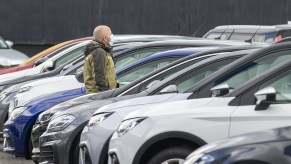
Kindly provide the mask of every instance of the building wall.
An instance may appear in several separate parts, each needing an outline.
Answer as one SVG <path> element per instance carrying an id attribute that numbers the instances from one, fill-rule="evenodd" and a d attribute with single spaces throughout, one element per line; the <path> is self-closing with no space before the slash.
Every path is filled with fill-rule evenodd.
<path id="1" fill-rule="evenodd" d="M 219 25 L 232 24 L 256 24 L 263 25 L 282 24 L 291 19 L 291 0 L 0 0 L 0 35 L 7 39 L 11 40 L 18 44 L 53 44 L 70 39 L 82 37 L 91 35 L 92 31 L 95 26 L 102 24 L 110 26 L 115 34 L 159 34 L 190 35 L 201 36 L 209 30 Z"/>

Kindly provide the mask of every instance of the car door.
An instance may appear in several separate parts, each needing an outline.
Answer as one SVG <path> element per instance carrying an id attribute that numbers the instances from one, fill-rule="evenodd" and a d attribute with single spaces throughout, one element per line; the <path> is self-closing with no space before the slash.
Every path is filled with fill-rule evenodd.
<path id="1" fill-rule="evenodd" d="M 291 70 L 288 70 L 273 77 L 259 84 L 250 91 L 246 92 L 241 98 L 241 105 L 236 108 L 231 117 L 230 131 L 229 135 L 230 137 L 246 133 L 265 130 L 275 128 L 287 126 L 291 126 Z M 256 98 L 253 96 L 256 91 L 266 88 L 267 87 L 273 87 L 276 91 L 276 97 L 274 102 L 265 110 L 255 110 L 256 105 L 255 104 Z"/>

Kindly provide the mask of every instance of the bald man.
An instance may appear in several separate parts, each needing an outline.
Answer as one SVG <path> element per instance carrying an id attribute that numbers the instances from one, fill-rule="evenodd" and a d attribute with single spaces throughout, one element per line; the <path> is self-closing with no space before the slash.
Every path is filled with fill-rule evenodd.
<path id="1" fill-rule="evenodd" d="M 114 64 L 111 51 L 112 51 L 112 47 L 114 38 L 110 28 L 107 26 L 101 25 L 103 26 L 98 26 L 94 29 L 93 34 L 94 39 L 85 47 L 84 52 L 85 57 L 84 68 L 84 82 L 87 89 L 86 94 L 93 93 L 101 92 L 112 89 L 116 88 L 117 83 L 116 82 L 116 75 L 114 67 Z"/>

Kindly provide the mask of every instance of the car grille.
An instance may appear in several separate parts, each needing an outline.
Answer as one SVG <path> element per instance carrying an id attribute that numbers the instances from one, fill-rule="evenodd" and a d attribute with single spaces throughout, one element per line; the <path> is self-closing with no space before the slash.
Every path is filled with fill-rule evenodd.
<path id="1" fill-rule="evenodd" d="M 32 131 L 31 136 L 31 137 L 33 148 L 39 148 L 39 137 L 46 131 L 47 125 L 48 124 L 35 124 Z"/>
<path id="2" fill-rule="evenodd" d="M 39 162 L 49 161 L 47 162 L 51 163 L 49 162 L 55 163 L 53 162 L 54 160 L 54 155 L 52 146 L 42 146 L 40 149 L 40 160 Z"/>

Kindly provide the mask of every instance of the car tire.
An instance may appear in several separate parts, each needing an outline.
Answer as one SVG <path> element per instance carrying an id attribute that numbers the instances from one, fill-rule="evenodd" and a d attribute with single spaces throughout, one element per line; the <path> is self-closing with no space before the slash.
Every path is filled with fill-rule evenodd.
<path id="1" fill-rule="evenodd" d="M 160 151 L 150 159 L 147 163 L 148 164 L 160 164 L 167 161 L 172 160 L 183 160 L 195 149 L 188 147 L 180 146 L 178 147 L 172 147 L 164 149 Z M 182 161 L 180 162 L 183 163 Z"/>
<path id="2" fill-rule="evenodd" d="M 73 160 L 74 159 L 73 163 L 74 161 L 74 164 L 79 164 L 79 156 L 80 150 L 79 145 L 78 147 L 79 143 L 79 141 L 77 146 L 76 144 L 74 151 L 73 155 L 74 154 Z"/>

